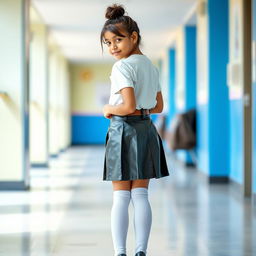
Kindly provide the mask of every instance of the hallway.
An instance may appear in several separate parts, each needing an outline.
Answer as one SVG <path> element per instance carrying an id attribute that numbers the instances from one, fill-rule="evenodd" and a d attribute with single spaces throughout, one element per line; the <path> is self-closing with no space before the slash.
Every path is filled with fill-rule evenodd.
<path id="1" fill-rule="evenodd" d="M 113 255 L 110 225 L 110 216 L 112 200 L 112 190 L 111 183 L 102 181 L 102 171 L 104 151 L 104 146 L 75 146 L 60 154 L 58 158 L 50 158 L 50 169 L 39 168 L 31 170 L 31 191 L 3 191 L 0 195 L 0 242 L 0 255 L 9 256 L 84 256 Z M 256 216 L 253 216 L 253 209 L 248 200 L 235 196 L 229 185 L 207 184 L 194 168 L 185 168 L 178 162 L 171 158 L 170 153 L 166 151 L 171 176 L 158 180 L 150 180 L 149 195 L 153 216 L 152 229 L 149 241 L 148 254 L 152 256 L 247 256 L 256 255 L 256 246 L 254 242 L 256 238 Z M 133 231 L 132 204 L 129 205 L 130 217 L 127 244 L 127 251 L 129 256 L 133 255 L 134 242 Z"/>

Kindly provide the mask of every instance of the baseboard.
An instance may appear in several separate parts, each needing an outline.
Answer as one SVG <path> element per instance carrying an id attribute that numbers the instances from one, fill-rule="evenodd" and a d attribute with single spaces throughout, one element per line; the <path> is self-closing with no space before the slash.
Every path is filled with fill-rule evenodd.
<path id="1" fill-rule="evenodd" d="M 228 184 L 229 182 L 229 177 L 227 176 L 207 176 L 209 175 L 197 169 L 199 176 L 202 180 L 202 181 L 206 182 L 210 184 Z"/>
<path id="2" fill-rule="evenodd" d="M 24 181 L 0 181 L 0 191 L 4 191 L 5 190 L 9 191 L 22 190 L 29 190 L 30 188 L 30 186 L 27 186 Z"/>
<path id="3" fill-rule="evenodd" d="M 40 163 L 42 164 L 38 163 L 35 163 L 30 165 L 32 168 L 49 168 L 49 164 L 47 163 Z"/>
<path id="4" fill-rule="evenodd" d="M 185 166 L 188 167 L 195 167 L 197 166 L 193 163 L 189 162 L 185 162 Z"/>
<path id="5" fill-rule="evenodd" d="M 229 182 L 229 177 L 227 176 L 209 176 L 209 183 L 212 184 L 228 184 Z"/>
<path id="6" fill-rule="evenodd" d="M 58 154 L 50 154 L 50 157 L 53 158 L 58 158 Z"/>

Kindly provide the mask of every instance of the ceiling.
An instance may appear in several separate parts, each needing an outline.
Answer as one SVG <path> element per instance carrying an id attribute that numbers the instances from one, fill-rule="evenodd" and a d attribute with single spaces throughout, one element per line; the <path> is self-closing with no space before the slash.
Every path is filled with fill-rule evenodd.
<path id="1" fill-rule="evenodd" d="M 136 21 L 140 29 L 143 44 L 140 48 L 142 52 L 152 59 L 158 58 L 164 50 L 172 41 L 175 28 L 180 25 L 185 23 L 192 24 L 196 22 L 195 16 L 196 0 L 122 0 L 117 2 L 106 0 L 32 0 L 32 3 L 41 16 L 44 22 L 49 28 L 50 33 L 55 39 L 57 43 L 61 48 L 64 55 L 72 62 L 88 62 L 109 61 L 114 59 L 109 54 L 106 47 L 102 55 L 100 41 L 100 33 L 105 21 L 105 11 L 108 6 L 114 3 L 123 4 L 127 13 Z"/>

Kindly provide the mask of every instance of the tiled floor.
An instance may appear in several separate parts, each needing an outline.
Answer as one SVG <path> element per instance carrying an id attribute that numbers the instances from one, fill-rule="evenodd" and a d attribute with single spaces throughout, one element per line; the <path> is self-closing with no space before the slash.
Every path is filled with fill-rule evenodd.
<path id="1" fill-rule="evenodd" d="M 112 201 L 112 189 L 111 182 L 102 181 L 104 146 L 79 146 L 70 148 L 55 159 L 51 159 L 49 169 L 31 169 L 31 191 L 25 192 L 0 192 L 0 256 L 81 256 L 113 256 L 113 250 L 110 226 L 110 216 Z M 205 183 L 194 169 L 185 168 L 179 163 L 173 160 L 167 151 L 168 165 L 170 169 L 170 176 L 157 180 L 151 180 L 149 188 L 149 196 L 152 208 L 153 220 L 148 249 L 148 256 L 249 256 L 256 255 L 256 214 L 249 200 L 240 200 L 232 193 L 229 185 L 209 185 Z M 127 243 L 127 256 L 134 256 L 133 209 L 130 203 L 130 222 Z"/>

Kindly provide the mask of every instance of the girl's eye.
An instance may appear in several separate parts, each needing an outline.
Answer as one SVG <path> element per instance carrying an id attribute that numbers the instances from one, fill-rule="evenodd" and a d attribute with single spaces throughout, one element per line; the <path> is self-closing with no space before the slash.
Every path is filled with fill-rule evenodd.
<path id="1" fill-rule="evenodd" d="M 105 45 L 110 46 L 111 42 L 108 41 L 104 43 L 107 44 Z M 118 38 L 115 40 L 118 42 L 122 41 L 122 39 Z"/>

